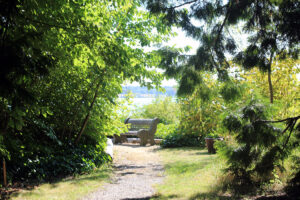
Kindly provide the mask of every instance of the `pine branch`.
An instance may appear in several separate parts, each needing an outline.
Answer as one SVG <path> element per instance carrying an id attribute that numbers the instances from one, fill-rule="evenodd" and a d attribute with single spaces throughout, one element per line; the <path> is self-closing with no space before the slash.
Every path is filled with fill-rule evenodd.
<path id="1" fill-rule="evenodd" d="M 216 44 L 218 41 L 220 37 L 222 31 L 229 16 L 230 11 L 229 13 L 230 8 L 229 5 L 224 19 L 221 25 L 221 26 L 218 31 L 217 36 L 214 42 L 214 46 L 216 49 Z"/>
<path id="2" fill-rule="evenodd" d="M 219 29 L 216 37 L 214 41 L 213 46 L 214 52 L 217 52 L 217 44 L 218 42 L 224 27 L 228 19 L 230 12 L 229 13 L 230 7 L 230 1 L 228 4 L 223 7 L 228 7 L 227 10 L 225 17 L 222 23 L 220 28 Z M 227 58 L 224 59 L 227 66 L 228 67 L 230 66 L 227 60 L 225 59 Z M 217 69 L 218 71 L 221 69 Z M 213 55 L 212 56 L 213 58 Z"/>
<path id="3" fill-rule="evenodd" d="M 297 120 L 293 120 L 295 121 L 291 121 L 293 122 L 291 123 L 286 127 L 290 129 L 290 132 L 283 146 L 284 149 L 288 143 L 293 131 L 294 127 L 296 124 Z"/>
<path id="4" fill-rule="evenodd" d="M 285 122 L 286 120 L 287 124 L 286 128 L 282 131 L 281 135 L 282 135 L 289 130 L 290 132 L 284 144 L 283 145 L 284 149 L 288 143 L 295 126 L 298 120 L 299 118 L 300 120 L 300 115 L 295 117 L 289 118 L 288 118 L 280 120 L 273 121 L 263 120 L 259 120 L 256 122 L 271 123 L 276 123 Z"/>
<path id="5" fill-rule="evenodd" d="M 196 2 L 199 0 L 191 0 L 193 1 L 189 1 L 176 6 L 171 7 L 168 9 L 175 9 L 181 7 L 185 5 L 191 4 Z"/>
<path id="6" fill-rule="evenodd" d="M 299 118 L 300 120 L 300 114 L 299 116 L 288 118 L 280 120 L 273 121 L 271 120 L 259 120 L 259 122 L 270 123 L 277 123 L 287 121 L 293 120 L 292 121 L 296 120 L 296 122 Z"/>

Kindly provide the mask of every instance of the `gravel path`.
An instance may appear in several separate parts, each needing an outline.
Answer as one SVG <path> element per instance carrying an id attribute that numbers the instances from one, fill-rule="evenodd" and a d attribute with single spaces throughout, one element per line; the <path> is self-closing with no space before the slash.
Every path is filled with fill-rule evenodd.
<path id="1" fill-rule="evenodd" d="M 160 148 L 156 146 L 142 147 L 136 144 L 124 144 L 120 145 L 114 145 L 114 164 L 115 174 L 110 183 L 105 184 L 102 188 L 95 192 L 82 199 L 85 200 L 144 200 L 149 199 L 156 193 L 152 186 L 157 183 L 161 183 L 163 179 L 163 166 L 159 162 L 159 158 L 155 150 Z"/>

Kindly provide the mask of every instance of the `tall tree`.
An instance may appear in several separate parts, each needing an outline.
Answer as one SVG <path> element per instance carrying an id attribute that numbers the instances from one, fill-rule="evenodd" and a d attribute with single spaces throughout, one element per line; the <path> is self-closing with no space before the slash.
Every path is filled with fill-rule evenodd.
<path id="1" fill-rule="evenodd" d="M 123 1 L 84 1 L 80 2 L 76 1 L 63 2 L 43 1 L 30 0 L 25 2 L 21 1 L 8 1 L 2 0 L 0 12 L 1 44 L 1 59 L 3 66 L 0 72 L 1 120 L 1 133 L 6 132 L 7 128 L 20 129 L 24 123 L 22 119 L 28 107 L 39 106 L 48 106 L 46 101 L 42 99 L 43 105 L 35 103 L 40 95 L 31 89 L 39 90 L 37 86 L 44 81 L 49 81 L 47 89 L 55 85 L 61 87 L 56 89 L 77 99 L 78 94 L 83 94 L 86 88 L 95 86 L 101 83 L 100 90 L 105 91 L 107 87 L 116 87 L 116 85 L 108 83 L 113 80 L 120 84 L 124 80 L 137 81 L 150 87 L 151 83 L 145 81 L 147 77 L 157 83 L 163 78 L 157 73 L 149 71 L 146 67 L 152 67 L 156 63 L 155 54 L 150 52 L 146 53 L 142 48 L 166 39 L 171 29 L 156 21 L 161 17 L 150 16 L 145 10 L 138 9 L 140 2 L 135 0 Z M 45 76 L 52 65 L 59 69 L 50 71 L 60 77 L 65 78 L 62 84 L 54 83 Z M 79 97 L 87 108 L 95 101 L 88 95 Z M 46 109 L 40 108 L 35 109 L 38 113 Z M 95 90 L 95 97 L 99 96 L 99 90 Z M 76 83 L 82 85 L 73 86 L 78 79 L 82 81 Z M 117 94 L 113 92 L 114 96 L 106 99 L 115 98 Z M 76 73 L 81 73 L 82 78 L 78 77 Z M 71 76 L 78 78 L 71 80 Z M 84 116 L 81 121 L 86 121 Z M 81 130 L 77 134 L 82 135 Z M 79 89 L 80 93 L 75 94 Z"/>
<path id="2" fill-rule="evenodd" d="M 85 169 L 84 165 L 74 165 L 75 159 L 77 164 L 84 162 L 100 163 L 106 159 L 102 156 L 107 135 L 120 132 L 123 123 L 119 119 L 116 109 L 118 105 L 115 101 L 122 89 L 121 85 L 124 80 L 136 81 L 145 86 L 158 85 L 162 79 L 162 75 L 150 69 L 158 63 L 159 57 L 153 52 L 144 50 L 144 47 L 159 43 L 168 38 L 172 28 L 164 25 L 159 19 L 163 16 L 154 16 L 142 8 L 139 0 L 122 0 L 110 1 L 88 0 L 55 1 L 49 0 L 42 1 L 32 0 L 25 1 L 15 0 L 0 0 L 1 5 L 0 12 L 0 56 L 1 60 L 0 79 L 0 155 L 15 158 L 7 161 L 9 178 L 16 179 L 32 177 L 52 177 L 58 174 L 74 173 Z M 62 158 L 64 162 L 55 162 Z"/>

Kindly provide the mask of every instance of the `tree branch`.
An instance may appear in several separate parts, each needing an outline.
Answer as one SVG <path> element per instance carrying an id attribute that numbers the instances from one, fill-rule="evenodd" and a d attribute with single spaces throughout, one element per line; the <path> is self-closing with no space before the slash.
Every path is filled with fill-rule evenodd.
<path id="1" fill-rule="evenodd" d="M 229 16 L 230 2 L 224 7 L 228 7 L 226 13 L 225 17 L 222 23 L 220 28 L 219 29 L 216 37 L 213 44 L 213 48 L 215 53 L 217 53 L 217 47 L 216 45 L 220 37 L 222 31 L 224 27 Z M 224 60 L 228 68 L 230 66 L 227 60 L 226 61 L 226 57 Z"/>
<path id="2" fill-rule="evenodd" d="M 66 30 L 67 29 L 72 30 L 76 29 L 76 27 L 72 27 L 71 25 L 71 27 L 67 27 L 59 24 L 51 24 L 41 21 L 40 21 L 33 19 L 23 16 L 25 19 L 26 20 L 28 20 L 34 23 L 40 24 L 46 26 L 50 27 L 61 28 Z"/>
<path id="3" fill-rule="evenodd" d="M 214 46 L 216 49 L 216 44 L 220 37 L 222 31 L 227 20 L 229 16 L 229 10 L 230 8 L 229 5 L 224 19 L 222 24 L 221 25 L 221 26 L 218 31 L 217 36 L 214 42 Z"/>
<path id="4" fill-rule="evenodd" d="M 270 123 L 277 123 L 287 121 L 293 120 L 291 121 L 296 120 L 296 122 L 299 118 L 300 120 L 300 114 L 299 116 L 288 118 L 280 120 L 273 121 L 271 120 L 258 120 L 259 122 Z"/>
<path id="5" fill-rule="evenodd" d="M 284 149 L 288 143 L 292 133 L 295 125 L 296 125 L 297 120 L 295 120 L 290 124 L 288 124 L 290 125 L 286 127 L 289 128 L 290 128 L 290 132 L 283 146 Z"/>
<path id="6" fill-rule="evenodd" d="M 191 0 L 193 1 L 189 1 L 176 6 L 171 7 L 168 9 L 175 9 L 181 7 L 185 5 L 191 4 L 197 2 L 197 0 Z"/>

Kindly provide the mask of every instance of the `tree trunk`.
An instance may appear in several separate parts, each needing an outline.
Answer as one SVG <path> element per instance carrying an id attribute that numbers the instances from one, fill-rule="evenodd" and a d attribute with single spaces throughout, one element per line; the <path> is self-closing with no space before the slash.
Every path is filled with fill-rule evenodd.
<path id="1" fill-rule="evenodd" d="M 75 141 L 75 145 L 77 145 L 78 144 L 81 137 L 85 129 L 90 116 L 90 114 L 93 108 L 93 106 L 97 98 L 98 92 L 100 86 L 100 82 L 99 82 L 96 87 L 96 90 L 92 101 L 87 114 L 84 120 L 80 130 Z"/>
<path id="2" fill-rule="evenodd" d="M 270 61 L 268 71 L 268 81 L 269 87 L 270 99 L 270 103 L 273 104 L 273 87 L 271 77 L 271 68 L 272 70 L 271 66 L 272 68 L 273 53 L 272 53 L 270 57 Z"/>
<path id="3" fill-rule="evenodd" d="M 6 174 L 7 176 L 6 172 L 7 174 L 6 169 L 6 163 L 4 157 L 3 159 L 3 183 L 4 187 L 7 187 L 7 177 Z"/>
<path id="4" fill-rule="evenodd" d="M 273 102 L 273 89 L 271 77 L 271 71 L 269 68 L 268 73 L 268 80 L 269 86 L 270 100 L 271 105 Z"/>

